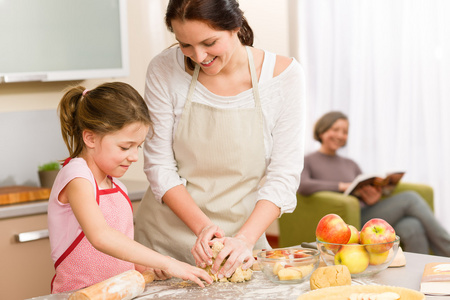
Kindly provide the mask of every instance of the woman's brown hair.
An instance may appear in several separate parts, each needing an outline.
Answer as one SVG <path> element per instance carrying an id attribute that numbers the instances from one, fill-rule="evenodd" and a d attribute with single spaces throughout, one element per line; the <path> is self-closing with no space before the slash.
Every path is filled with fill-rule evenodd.
<path id="1" fill-rule="evenodd" d="M 322 142 L 320 136 L 329 129 L 330 129 L 335 122 L 340 119 L 348 120 L 347 116 L 341 112 L 337 111 L 332 111 L 325 114 L 320 118 L 319 118 L 315 124 L 313 134 L 315 140 L 320 142 L 321 144 Z"/>
<path id="2" fill-rule="evenodd" d="M 65 143 L 69 151 L 70 157 L 74 158 L 80 154 L 84 147 L 82 132 L 85 130 L 90 130 L 102 136 L 119 130 L 132 123 L 139 122 L 150 127 L 151 134 L 153 131 L 152 124 L 147 107 L 143 99 L 135 89 L 126 83 L 118 82 L 113 82 L 109 83 L 105 83 L 92 90 L 87 90 L 82 86 L 77 86 L 69 88 L 62 98 L 58 106 L 58 111 L 60 118 L 61 132 Z"/>
<path id="3" fill-rule="evenodd" d="M 173 33 L 172 20 L 177 19 L 182 21 L 187 20 L 191 20 L 204 21 L 216 30 L 234 30 L 238 28 L 240 29 L 237 34 L 241 44 L 252 47 L 254 39 L 254 34 L 236 0 L 170 0 L 167 7 L 165 18 L 165 22 L 168 29 Z M 190 69 L 194 69 L 194 64 L 190 58 L 187 58 L 187 64 Z"/>

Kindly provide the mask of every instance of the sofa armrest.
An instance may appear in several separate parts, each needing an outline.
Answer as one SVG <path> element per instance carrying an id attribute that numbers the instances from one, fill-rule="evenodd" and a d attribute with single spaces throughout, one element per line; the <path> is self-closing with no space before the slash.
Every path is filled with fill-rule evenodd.
<path id="1" fill-rule="evenodd" d="M 358 199 L 352 196 L 345 196 L 341 193 L 326 191 L 321 191 L 308 196 L 297 194 L 297 206 L 294 212 L 289 214 L 283 214 L 279 219 L 279 224 L 280 234 L 279 241 L 280 247 L 287 247 L 301 244 L 303 242 L 311 242 L 315 241 L 315 229 L 320 219 L 326 214 L 333 213 L 340 215 L 344 220 L 348 224 L 354 225 L 358 230 L 360 227 L 360 207 Z"/>
<path id="2" fill-rule="evenodd" d="M 402 182 L 401 180 L 393 192 L 393 194 L 395 194 L 406 191 L 414 191 L 418 193 L 428 204 L 433 211 L 434 209 L 434 196 L 433 189 L 431 186 L 424 184 L 418 183 L 414 183 Z"/>

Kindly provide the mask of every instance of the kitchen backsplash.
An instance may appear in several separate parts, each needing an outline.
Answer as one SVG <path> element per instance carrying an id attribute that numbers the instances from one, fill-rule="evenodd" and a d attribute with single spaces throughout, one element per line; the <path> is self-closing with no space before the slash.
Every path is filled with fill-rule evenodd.
<path id="1" fill-rule="evenodd" d="M 35 111 L 4 112 L 0 113 L 0 186 L 20 185 L 39 186 L 39 182 L 37 170 L 39 165 L 55 160 L 60 160 L 64 159 L 68 156 L 68 152 L 61 136 L 59 121 L 56 110 L 38 110 Z"/>

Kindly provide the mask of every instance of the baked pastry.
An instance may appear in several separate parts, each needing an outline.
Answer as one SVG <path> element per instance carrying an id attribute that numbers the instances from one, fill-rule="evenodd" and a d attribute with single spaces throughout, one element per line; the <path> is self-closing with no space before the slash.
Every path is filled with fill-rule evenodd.
<path id="1" fill-rule="evenodd" d="M 314 290 L 301 295 L 296 300 L 348 300 L 354 299 L 359 296 L 363 297 L 372 294 L 376 294 L 376 296 L 388 296 L 388 293 L 394 293 L 399 296 L 398 300 L 425 300 L 425 295 L 417 291 L 411 289 L 400 287 L 380 285 L 354 285 L 350 286 L 342 286 L 330 287 Z"/>
<path id="2" fill-rule="evenodd" d="M 406 258 L 403 252 L 401 247 L 399 245 L 397 253 L 393 260 L 389 266 L 390 267 L 402 267 L 406 265 Z"/>
<path id="3" fill-rule="evenodd" d="M 253 272 L 250 268 L 246 270 L 243 270 L 241 265 L 235 271 L 229 278 L 224 278 L 226 277 L 219 279 L 217 275 L 218 274 L 212 274 L 211 271 L 212 265 L 204 268 L 206 272 L 210 275 L 213 280 L 213 281 L 226 282 L 242 282 L 250 280 Z M 212 256 L 213 265 L 217 256 L 224 246 L 221 242 L 215 242 L 212 246 L 213 258 Z M 226 258 L 222 263 L 221 265 L 222 265 L 226 262 Z"/>
<path id="4" fill-rule="evenodd" d="M 310 286 L 311 290 L 334 286 L 338 286 L 351 285 L 351 275 L 347 266 L 343 265 L 332 265 L 330 266 L 320 267 L 315 270 L 312 274 L 310 278 Z"/>

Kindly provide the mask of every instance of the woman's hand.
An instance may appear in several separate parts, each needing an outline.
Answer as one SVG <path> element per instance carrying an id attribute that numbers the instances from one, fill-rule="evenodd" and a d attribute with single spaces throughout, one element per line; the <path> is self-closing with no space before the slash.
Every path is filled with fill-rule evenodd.
<path id="1" fill-rule="evenodd" d="M 339 182 L 338 186 L 338 190 L 341 192 L 345 192 L 347 189 L 352 183 L 350 182 Z"/>
<path id="2" fill-rule="evenodd" d="M 381 197 L 382 191 L 380 187 L 376 187 L 369 185 L 367 185 L 360 188 L 359 191 L 361 199 L 368 205 L 370 206 L 375 204 L 379 201 Z"/>
<path id="3" fill-rule="evenodd" d="M 215 274 L 219 271 L 218 275 L 219 279 L 224 277 L 228 278 L 233 274 L 238 267 L 242 265 L 242 269 L 245 270 L 252 266 L 255 260 L 253 256 L 252 250 L 254 245 L 247 242 L 245 236 L 239 235 L 235 237 L 228 237 L 221 239 L 216 239 L 224 244 L 224 248 L 220 251 L 216 258 L 211 270 L 212 273 Z M 220 267 L 224 259 L 228 259 L 221 268 Z"/>
<path id="4" fill-rule="evenodd" d="M 210 245 L 212 245 L 211 240 L 214 238 L 221 238 L 225 236 L 224 232 L 221 228 L 213 224 L 208 226 L 204 227 L 198 236 L 196 241 L 192 249 L 191 248 L 191 253 L 195 260 L 197 266 L 204 268 L 208 265 L 212 265 L 212 251 Z"/>
<path id="5" fill-rule="evenodd" d="M 184 280 L 189 280 L 194 282 L 198 284 L 199 286 L 204 287 L 204 283 L 199 279 L 202 279 L 210 285 L 213 281 L 210 275 L 204 270 L 199 268 L 177 260 L 170 257 L 169 263 L 167 265 L 167 269 L 163 271 L 163 272 L 172 276 L 180 278 Z"/>

